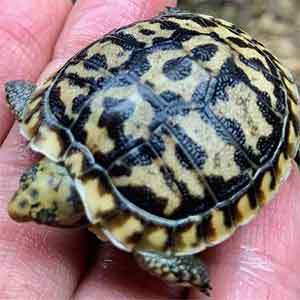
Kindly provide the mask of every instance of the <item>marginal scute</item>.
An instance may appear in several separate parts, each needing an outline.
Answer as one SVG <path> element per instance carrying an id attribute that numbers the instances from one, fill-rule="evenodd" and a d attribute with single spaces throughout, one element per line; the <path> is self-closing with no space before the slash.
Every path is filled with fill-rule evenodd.
<path id="1" fill-rule="evenodd" d="M 263 174 L 260 180 L 260 184 L 257 191 L 257 197 L 261 207 L 262 206 L 273 200 L 279 189 L 282 182 L 286 179 L 289 174 L 292 165 L 292 161 L 290 157 L 286 157 L 285 153 L 281 152 L 279 155 L 275 164 L 274 168 L 270 170 L 266 170 Z"/>
<path id="2" fill-rule="evenodd" d="M 271 171 L 266 171 L 263 176 L 261 180 L 260 186 L 258 190 L 258 199 L 260 203 L 260 207 L 264 205 L 273 198 L 276 192 L 276 190 L 274 190 L 274 185 L 275 185 L 273 176 Z"/>
<path id="3" fill-rule="evenodd" d="M 37 133 L 40 126 L 42 122 L 41 110 L 38 110 L 34 112 L 26 119 L 26 124 L 25 122 L 20 125 L 20 130 L 23 136 L 29 140 L 34 137 Z"/>
<path id="4" fill-rule="evenodd" d="M 35 93 L 32 98 L 27 105 L 24 114 L 23 122 L 20 125 L 21 129 L 21 133 L 29 140 L 33 138 L 37 133 L 40 126 L 42 122 L 42 118 L 43 110 L 42 110 L 45 91 L 38 88 L 39 89 L 39 93 Z"/>
<path id="5" fill-rule="evenodd" d="M 259 206 L 255 207 L 256 208 L 251 207 L 250 199 L 248 194 L 243 195 L 240 199 L 236 201 L 233 211 L 234 211 L 233 215 L 234 221 L 236 225 L 241 225 L 249 223 L 253 218 L 255 218 L 259 211 Z"/>
<path id="6" fill-rule="evenodd" d="M 21 129 L 21 134 L 29 140 L 33 138 L 37 133 L 38 129 L 43 121 L 42 117 L 43 103 L 45 96 L 53 81 L 55 74 L 50 77 L 43 83 L 37 86 L 29 102 L 28 103 L 24 112 L 24 116 L 23 121 L 20 125 Z"/>
<path id="7" fill-rule="evenodd" d="M 139 218 L 138 218 L 133 215 L 129 215 L 124 213 L 110 219 L 109 222 L 104 223 L 105 229 L 113 236 L 115 240 L 121 244 L 126 245 L 127 249 L 132 250 L 136 246 L 137 238 L 139 240 L 143 232 L 144 226 Z"/>
<path id="8" fill-rule="evenodd" d="M 186 228 L 185 227 L 181 228 L 179 227 L 174 233 L 174 242 L 173 251 L 177 253 L 185 253 L 190 251 L 193 252 L 199 252 L 203 249 L 205 248 L 205 242 L 202 238 L 198 231 L 198 227 L 199 225 L 195 223 L 190 225 Z"/>
<path id="9" fill-rule="evenodd" d="M 40 126 L 38 131 L 31 141 L 30 145 L 32 149 L 43 154 L 50 159 L 54 161 L 57 161 L 61 159 L 69 145 L 69 141 L 66 135 L 64 136 L 62 131 L 56 128 L 50 126 L 45 123 Z"/>
<path id="10" fill-rule="evenodd" d="M 151 225 L 147 225 L 145 229 L 142 237 L 139 242 L 136 249 L 143 250 L 166 251 L 168 248 L 167 249 L 167 244 L 169 236 L 166 228 L 161 226 Z"/>
<path id="11" fill-rule="evenodd" d="M 103 181 L 104 176 L 100 176 L 98 172 L 92 173 L 92 172 L 75 179 L 76 185 L 79 191 L 82 198 L 83 204 L 85 208 L 87 216 L 89 220 L 92 224 L 101 223 L 104 221 L 106 215 L 110 214 L 117 209 L 117 205 L 115 197 L 113 193 L 109 189 L 104 179 Z"/>
<path id="12" fill-rule="evenodd" d="M 226 240 L 229 236 L 231 236 L 235 230 L 235 226 L 229 226 L 224 223 L 226 223 L 226 219 L 227 217 L 232 218 L 232 216 L 226 216 L 227 211 L 224 211 L 220 209 L 214 209 L 211 213 L 206 219 L 203 223 L 205 228 L 204 228 L 206 243 L 212 246 L 213 245 L 220 243 L 220 241 Z"/>
<path id="13" fill-rule="evenodd" d="M 280 154 L 275 167 L 276 178 L 280 180 L 285 179 L 291 166 L 291 160 L 290 158 L 286 158 L 284 153 L 282 153 Z"/>

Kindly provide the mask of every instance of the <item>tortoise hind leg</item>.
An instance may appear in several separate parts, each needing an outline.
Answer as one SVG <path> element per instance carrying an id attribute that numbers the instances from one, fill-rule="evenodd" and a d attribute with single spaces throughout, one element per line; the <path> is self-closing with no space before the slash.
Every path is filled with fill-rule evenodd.
<path id="1" fill-rule="evenodd" d="M 171 254 L 167 254 L 156 252 L 135 252 L 135 257 L 139 265 L 144 269 L 154 275 L 162 279 L 179 285 L 186 286 L 193 286 L 199 288 L 201 292 L 209 296 L 211 288 L 209 282 L 209 277 L 208 273 L 207 268 L 196 255 L 176 256 Z"/>
<path id="2" fill-rule="evenodd" d="M 14 80 L 12 81 L 8 81 L 5 85 L 6 100 L 10 108 L 13 112 L 18 120 L 18 121 L 22 121 L 22 118 L 24 110 L 26 106 L 26 103 L 30 100 L 33 93 L 36 88 L 35 84 L 29 81 L 21 80 Z"/>

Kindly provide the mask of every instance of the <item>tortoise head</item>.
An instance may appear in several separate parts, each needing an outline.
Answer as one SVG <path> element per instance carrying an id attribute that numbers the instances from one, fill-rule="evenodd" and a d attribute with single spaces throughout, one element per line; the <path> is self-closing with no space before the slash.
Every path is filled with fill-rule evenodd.
<path id="1" fill-rule="evenodd" d="M 8 211 L 10 216 L 15 220 L 19 222 L 32 221 L 53 226 L 70 227 L 84 224 L 86 220 L 84 211 L 80 197 L 77 191 L 73 180 L 63 166 L 44 158 L 29 169 L 21 176 L 19 188 L 9 203 Z"/>

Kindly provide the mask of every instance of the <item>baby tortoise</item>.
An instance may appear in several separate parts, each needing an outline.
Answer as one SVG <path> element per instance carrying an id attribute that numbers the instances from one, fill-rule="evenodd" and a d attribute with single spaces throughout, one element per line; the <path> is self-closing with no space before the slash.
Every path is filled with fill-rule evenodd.
<path id="1" fill-rule="evenodd" d="M 9 215 L 17 221 L 34 221 L 52 226 L 71 227 L 86 225 L 101 238 L 105 236 L 116 247 L 131 253 L 142 267 L 165 280 L 187 286 L 196 286 L 207 295 L 211 289 L 207 270 L 196 254 L 229 238 L 240 225 L 247 223 L 257 215 L 261 207 L 271 200 L 288 174 L 299 148 L 299 110 L 297 89 L 291 75 L 263 45 L 232 24 L 214 17 L 170 9 L 154 18 L 130 25 L 114 31 L 93 43 L 73 57 L 53 76 L 39 88 L 27 81 L 11 81 L 6 84 L 7 101 L 20 123 L 21 132 L 30 142 L 30 147 L 45 156 L 23 175 L 20 181 L 20 187 L 9 204 Z"/>

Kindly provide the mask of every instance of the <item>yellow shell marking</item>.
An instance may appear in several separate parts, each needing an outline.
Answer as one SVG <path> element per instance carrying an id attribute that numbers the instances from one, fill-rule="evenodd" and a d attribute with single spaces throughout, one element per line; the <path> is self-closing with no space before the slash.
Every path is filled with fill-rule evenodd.
<path id="1" fill-rule="evenodd" d="M 257 206 L 254 210 L 250 205 L 250 200 L 248 195 L 246 194 L 239 199 L 237 205 L 237 219 L 235 220 L 238 225 L 241 225 L 249 223 L 257 214 L 259 210 L 259 206 Z"/>
<path id="2" fill-rule="evenodd" d="M 87 179 L 83 181 L 76 179 L 76 184 L 78 188 L 82 198 L 83 204 L 90 222 L 94 224 L 102 221 L 102 215 L 110 212 L 116 208 L 115 200 L 113 194 L 105 189 L 102 184 L 98 178 L 90 178 L 92 179 Z"/>
<path id="3" fill-rule="evenodd" d="M 231 178 L 240 174 L 240 170 L 239 166 L 235 162 L 234 157 L 236 149 L 234 145 L 227 144 L 218 136 L 213 128 L 202 120 L 197 112 L 192 111 L 187 115 L 183 117 L 178 117 L 177 123 L 187 132 L 188 132 L 190 137 L 195 143 L 199 145 L 204 149 L 205 153 L 209 154 L 204 164 L 202 169 L 203 173 L 207 176 L 222 176 L 225 180 L 229 180 Z M 222 157 L 226 157 L 226 159 L 222 159 Z"/>
<path id="4" fill-rule="evenodd" d="M 175 243 L 173 251 L 177 253 L 184 253 L 188 251 L 192 251 L 191 252 L 195 251 L 199 252 L 206 247 L 205 246 L 204 240 L 200 240 L 197 234 L 197 224 L 192 224 L 190 227 L 182 231 L 179 231 L 175 233 Z"/>
<path id="5" fill-rule="evenodd" d="M 130 122 L 126 122 L 124 125 L 124 131 L 125 135 L 129 136 L 133 136 L 133 138 L 137 139 L 141 138 L 148 139 L 150 136 L 150 132 L 148 128 L 148 124 L 150 124 L 152 119 L 154 116 L 154 112 L 151 106 L 148 102 L 144 101 L 140 101 L 139 97 L 135 97 L 137 98 L 136 100 L 131 98 L 132 101 L 135 102 L 135 109 L 130 119 Z"/>
<path id="6" fill-rule="evenodd" d="M 95 80 L 99 79 L 100 78 L 105 78 L 111 75 L 107 70 L 99 68 L 99 70 L 95 70 L 91 68 L 88 69 L 84 67 L 85 62 L 83 61 L 82 61 L 77 64 L 68 66 L 66 70 L 67 73 L 77 74 L 80 78 L 85 79 L 92 78 Z"/>
<path id="7" fill-rule="evenodd" d="M 108 136 L 107 128 L 103 127 L 99 127 L 98 124 L 100 117 L 104 111 L 104 107 L 100 105 L 96 102 L 91 103 L 91 113 L 88 120 L 85 124 L 84 127 L 87 134 L 86 140 L 86 144 L 92 153 L 96 153 L 98 151 L 105 153 L 109 152 L 115 148 L 114 141 Z M 97 99 L 97 101 L 101 99 Z"/>
<path id="8" fill-rule="evenodd" d="M 32 139 L 31 144 L 32 149 L 45 155 L 50 158 L 54 161 L 57 161 L 64 151 L 63 144 L 61 140 L 61 137 L 58 132 L 57 132 L 46 125 L 42 125 L 39 129 L 37 135 Z"/>
<path id="9" fill-rule="evenodd" d="M 120 46 L 113 44 L 109 41 L 107 42 L 98 42 L 96 43 L 92 46 L 88 48 L 87 52 L 87 56 L 85 59 L 89 58 L 96 54 L 100 53 L 106 57 L 107 61 L 107 63 L 110 67 L 111 68 L 118 67 L 128 60 L 130 53 L 129 51 L 124 51 L 124 49 Z"/>
<path id="10" fill-rule="evenodd" d="M 179 19 L 175 17 L 170 17 L 167 19 L 174 23 L 179 25 L 181 28 L 190 30 L 194 30 L 198 32 L 200 33 L 198 34 L 205 33 L 210 33 L 212 30 L 210 28 L 206 28 L 198 24 L 193 21 L 188 19 L 184 20 Z"/>
<path id="11" fill-rule="evenodd" d="M 261 205 L 263 205 L 273 198 L 274 194 L 274 191 L 271 189 L 272 177 L 270 170 L 269 172 L 266 172 L 263 177 L 259 191 L 259 193 L 258 200 L 259 200 Z"/>
<path id="12" fill-rule="evenodd" d="M 65 113 L 69 118 L 73 119 L 79 114 L 72 111 L 72 106 L 76 97 L 80 95 L 84 96 L 88 95 L 89 91 L 89 87 L 80 87 L 75 85 L 71 83 L 71 81 L 66 79 L 59 82 L 56 87 L 59 91 L 60 95 L 60 100 L 64 103 L 66 110 L 65 108 Z"/>
<path id="13" fill-rule="evenodd" d="M 281 153 L 278 160 L 277 164 L 275 168 L 276 168 L 276 177 L 280 179 L 284 178 L 287 173 L 289 169 L 291 164 L 291 160 L 289 159 L 285 159 L 285 157 L 283 153 Z"/>
<path id="14" fill-rule="evenodd" d="M 64 164 L 69 171 L 72 176 L 78 177 L 82 174 L 84 161 L 85 161 L 85 158 L 83 153 L 79 151 L 68 154 L 67 152 L 67 156 L 65 160 L 64 159 Z"/>
<path id="15" fill-rule="evenodd" d="M 278 100 L 275 96 L 274 93 L 275 86 L 271 82 L 266 80 L 265 77 L 262 72 L 250 67 L 241 61 L 237 56 L 237 54 L 234 55 L 235 62 L 243 71 L 247 76 L 251 82 L 252 85 L 258 88 L 261 92 L 265 92 L 270 98 L 271 105 L 270 109 L 279 115 L 279 114 L 280 113 L 276 112 L 276 107 Z M 268 106 L 270 105 L 266 103 L 264 103 Z M 285 93 L 284 88 L 283 91 Z"/>
<path id="16" fill-rule="evenodd" d="M 141 234 L 144 228 L 144 227 L 140 220 L 136 218 L 136 217 L 132 215 L 133 216 L 122 215 L 122 214 L 114 218 L 105 224 L 105 229 L 108 230 L 117 241 L 121 242 L 121 244 L 126 245 L 127 248 L 132 249 L 135 245 L 135 241 L 133 240 L 129 240 L 136 234 Z"/>
<path id="17" fill-rule="evenodd" d="M 263 136 L 269 136 L 272 132 L 273 128 L 266 120 L 258 106 L 257 99 L 257 95 L 248 87 L 243 83 L 241 83 L 236 86 L 232 88 L 226 88 L 229 101 L 221 101 L 217 102 L 213 109 L 214 112 L 220 117 L 232 119 L 233 115 L 235 121 L 237 121 L 243 130 L 246 140 L 246 144 L 250 146 L 254 153 L 259 154 L 259 151 L 257 146 L 259 139 Z"/>
<path id="18" fill-rule="evenodd" d="M 221 210 L 215 209 L 214 209 L 211 214 L 211 218 L 210 223 L 212 231 L 213 232 L 209 232 L 206 238 L 206 242 L 210 245 L 218 244 L 222 241 L 227 239 L 230 235 L 232 235 L 235 230 L 235 226 L 227 227 L 223 224 L 225 224 L 224 214 Z"/>
<path id="19" fill-rule="evenodd" d="M 152 226 L 154 227 L 148 226 L 145 230 L 143 234 L 143 236 L 141 240 L 137 246 L 138 249 L 153 250 L 161 251 L 166 250 L 165 248 L 168 238 L 168 234 L 166 228 L 157 226 Z"/>
<path id="20" fill-rule="evenodd" d="M 149 24 L 149 22 L 141 22 L 133 26 L 126 29 L 126 33 L 132 34 L 139 42 L 143 42 L 147 44 L 148 47 L 152 46 L 153 38 L 158 31 L 159 33 L 159 37 L 164 38 L 170 38 L 171 36 L 174 32 L 174 30 L 168 30 L 166 29 L 162 31 L 160 28 L 160 23 L 155 23 Z M 148 30 L 153 31 L 153 35 L 146 35 L 142 34 L 141 31 L 145 29 Z"/>

